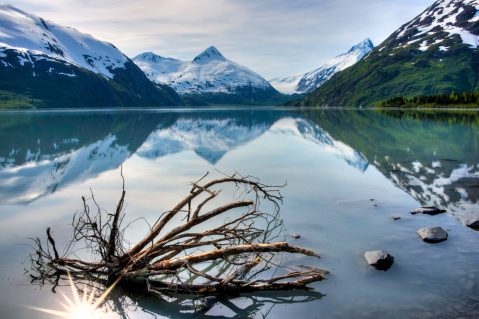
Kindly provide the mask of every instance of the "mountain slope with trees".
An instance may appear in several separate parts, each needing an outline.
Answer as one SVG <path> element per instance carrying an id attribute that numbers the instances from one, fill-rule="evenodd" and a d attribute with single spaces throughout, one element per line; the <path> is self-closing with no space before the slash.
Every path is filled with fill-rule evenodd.
<path id="1" fill-rule="evenodd" d="M 410 97 L 425 95 L 448 94 L 452 92 L 473 92 L 479 90 L 479 53 L 478 49 L 479 21 L 479 3 L 475 0 L 438 0 L 421 14 L 401 27 L 357 64 L 350 68 L 337 74 L 317 90 L 303 100 L 298 104 L 312 106 L 368 106 L 398 96 Z"/>

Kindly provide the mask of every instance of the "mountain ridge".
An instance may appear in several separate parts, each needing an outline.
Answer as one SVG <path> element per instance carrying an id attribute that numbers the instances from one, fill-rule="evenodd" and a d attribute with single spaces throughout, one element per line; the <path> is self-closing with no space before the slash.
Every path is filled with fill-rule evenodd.
<path id="1" fill-rule="evenodd" d="M 276 89 L 285 94 L 299 94 L 310 93 L 327 81 L 335 74 L 353 65 L 359 61 L 374 48 L 374 45 L 370 39 L 368 38 L 351 47 L 348 51 L 333 58 L 315 70 L 297 75 L 274 78 L 269 81 Z"/>
<path id="2" fill-rule="evenodd" d="M 163 57 L 153 53 L 142 53 L 134 57 L 133 61 L 143 70 L 150 80 L 156 83 L 164 83 L 174 88 L 178 93 L 184 97 L 203 100 L 207 103 L 216 104 L 226 103 L 231 104 L 244 104 L 248 105 L 263 104 L 277 100 L 283 100 L 282 95 L 273 88 L 263 77 L 251 70 L 237 63 L 227 59 L 216 47 L 210 46 L 191 61 L 182 61 L 172 58 Z"/>

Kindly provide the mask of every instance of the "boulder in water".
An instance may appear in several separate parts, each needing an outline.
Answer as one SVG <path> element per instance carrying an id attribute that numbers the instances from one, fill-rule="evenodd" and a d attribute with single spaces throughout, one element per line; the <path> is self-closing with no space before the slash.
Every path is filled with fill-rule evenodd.
<path id="1" fill-rule="evenodd" d="M 447 240 L 448 236 L 448 234 L 443 228 L 439 227 L 433 227 L 431 228 L 422 228 L 417 231 L 417 232 L 419 236 L 424 242 L 431 243 L 438 243 Z"/>
<path id="2" fill-rule="evenodd" d="M 364 257 L 368 264 L 379 270 L 387 271 L 392 265 L 394 261 L 394 257 L 387 252 L 383 250 L 379 250 L 375 251 L 369 251 L 364 254 Z"/>

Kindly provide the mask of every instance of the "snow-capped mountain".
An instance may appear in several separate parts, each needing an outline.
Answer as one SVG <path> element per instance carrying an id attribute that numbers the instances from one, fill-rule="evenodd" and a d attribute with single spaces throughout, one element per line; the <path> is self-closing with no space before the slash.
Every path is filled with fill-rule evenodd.
<path id="1" fill-rule="evenodd" d="M 88 89 L 90 98 L 85 101 L 92 102 L 95 107 L 95 97 L 99 97 L 98 104 L 105 106 L 114 106 L 132 103 L 142 105 L 149 104 L 153 105 L 178 104 L 178 99 L 173 91 L 165 86 L 159 88 L 148 81 L 132 61 L 112 44 L 96 39 L 90 35 L 82 33 L 75 29 L 62 26 L 16 8 L 10 5 L 0 5 L 0 73 L 9 81 L 2 81 L 0 89 L 10 92 L 14 96 L 29 93 L 29 98 L 36 100 L 45 100 L 48 96 L 56 94 L 52 91 L 58 83 L 64 81 L 63 85 L 58 87 L 58 96 L 65 95 L 60 89 L 64 88 L 68 90 L 72 102 L 61 106 L 77 106 L 82 98 L 78 96 L 82 89 Z M 113 80 L 117 86 L 110 86 Z M 64 97 L 68 101 L 68 94 Z"/>
<path id="2" fill-rule="evenodd" d="M 111 79 L 113 75 L 112 71 L 118 68 L 124 68 L 128 58 L 112 45 L 112 44 L 98 40 L 89 35 L 81 33 L 72 28 L 63 27 L 34 15 L 29 14 L 9 5 L 4 5 L 0 7 L 0 50 L 11 49 L 16 50 L 22 53 L 19 58 L 21 64 L 44 58 L 42 55 L 46 55 L 50 58 L 58 59 L 83 68 Z M 51 72 L 55 72 L 54 68 Z"/>
<path id="3" fill-rule="evenodd" d="M 409 97 L 426 95 L 447 94 L 454 92 L 474 92 L 478 90 L 477 70 L 479 35 L 479 0 L 438 0 L 421 13 L 394 32 L 371 52 L 359 63 L 339 74 L 319 88 L 300 103 L 301 105 L 316 106 L 314 105 L 347 106 L 374 105 L 395 97 Z"/>
<path id="4" fill-rule="evenodd" d="M 170 58 L 162 57 L 150 52 L 143 53 L 133 58 L 133 61 L 144 71 L 148 78 L 156 83 L 165 83 L 171 86 L 180 94 L 190 96 L 199 96 L 213 103 L 218 102 L 215 98 L 221 97 L 224 98 L 228 96 L 242 100 L 248 104 L 267 101 L 278 97 L 279 93 L 266 80 L 256 73 L 247 68 L 225 58 L 213 45 L 197 56 L 191 61 L 182 61 Z"/>
<path id="5" fill-rule="evenodd" d="M 327 81 L 335 74 L 348 68 L 355 64 L 370 52 L 375 47 L 370 39 L 366 39 L 354 46 L 347 52 L 338 56 L 324 64 L 320 67 L 310 72 L 298 75 L 276 78 L 270 80 L 271 85 L 281 92 L 287 94 L 304 93 L 308 93 L 313 91 Z"/>

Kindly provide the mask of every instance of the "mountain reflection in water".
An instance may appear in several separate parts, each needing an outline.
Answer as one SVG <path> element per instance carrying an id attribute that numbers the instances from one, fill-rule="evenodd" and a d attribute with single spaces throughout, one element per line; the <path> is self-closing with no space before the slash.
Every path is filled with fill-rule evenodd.
<path id="1" fill-rule="evenodd" d="M 479 201 L 479 138 L 478 117 L 476 113 L 426 112 L 415 111 L 403 112 L 356 111 L 279 111 L 257 110 L 233 111 L 208 111 L 185 112 L 139 112 L 20 113 L 6 113 L 1 115 L 0 138 L 0 203 L 9 204 L 28 203 L 68 185 L 84 181 L 117 167 L 134 154 L 140 157 L 154 159 L 185 151 L 194 151 L 197 155 L 213 165 L 217 163 L 229 152 L 255 140 L 267 132 L 280 135 L 292 135 L 304 139 L 344 160 L 350 165 L 361 171 L 367 170 L 369 165 L 373 165 L 397 186 L 408 193 L 424 205 L 438 205 L 454 212 L 467 211 L 467 207 Z"/>
<path id="2" fill-rule="evenodd" d="M 94 177 L 105 171 L 116 168 L 133 154 L 146 158 L 153 159 L 189 150 L 193 151 L 209 163 L 215 164 L 228 152 L 256 139 L 268 131 L 278 134 L 298 135 L 344 158 L 347 162 L 361 170 L 365 170 L 368 164 L 364 157 L 346 145 L 331 138 L 329 134 L 313 123 L 300 115 L 276 112 L 252 111 L 248 112 L 214 112 L 214 114 L 197 112 L 177 114 L 173 113 L 123 113 L 115 114 L 101 113 L 57 114 L 3 115 L 8 126 L 0 131 L 0 189 L 0 202 L 11 204 L 26 203 L 53 192 L 67 185 Z"/>

